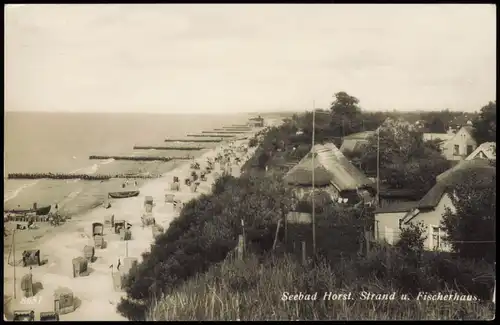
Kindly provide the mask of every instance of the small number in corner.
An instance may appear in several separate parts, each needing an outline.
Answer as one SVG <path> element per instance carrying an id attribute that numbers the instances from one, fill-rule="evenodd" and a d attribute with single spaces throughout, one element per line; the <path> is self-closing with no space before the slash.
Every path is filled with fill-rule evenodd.
<path id="1" fill-rule="evenodd" d="M 31 297 L 23 297 L 21 300 L 21 304 L 30 304 L 28 305 L 36 304 L 40 304 L 42 299 L 42 297 L 40 296 L 37 297 L 35 296 Z"/>

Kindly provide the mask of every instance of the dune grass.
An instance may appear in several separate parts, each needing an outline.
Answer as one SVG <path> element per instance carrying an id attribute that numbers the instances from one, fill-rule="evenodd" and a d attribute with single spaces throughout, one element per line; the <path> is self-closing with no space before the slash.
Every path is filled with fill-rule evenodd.
<path id="1" fill-rule="evenodd" d="M 147 319 L 153 321 L 189 320 L 193 321 L 212 320 L 369 320 L 468 320 L 477 319 L 486 320 L 494 318 L 494 305 L 487 301 L 439 301 L 405 300 L 397 299 L 400 293 L 394 285 L 373 276 L 369 279 L 357 279 L 358 274 L 353 267 L 353 262 L 339 263 L 334 269 L 326 263 L 321 263 L 313 268 L 311 265 L 302 265 L 292 256 L 266 258 L 263 263 L 255 256 L 250 256 L 243 260 L 228 260 L 212 267 L 207 273 L 198 275 L 185 283 L 174 293 L 156 300 L 155 304 L 149 309 Z M 283 292 L 296 293 L 318 293 L 316 301 L 285 301 L 281 300 Z M 395 300 L 362 300 L 359 296 L 362 291 L 377 293 L 386 293 L 397 292 Z M 352 292 L 353 300 L 323 300 L 324 292 L 343 293 Z"/>

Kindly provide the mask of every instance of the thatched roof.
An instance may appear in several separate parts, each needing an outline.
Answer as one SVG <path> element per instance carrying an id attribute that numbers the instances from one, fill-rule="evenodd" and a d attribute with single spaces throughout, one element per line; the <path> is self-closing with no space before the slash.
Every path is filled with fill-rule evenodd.
<path id="1" fill-rule="evenodd" d="M 435 208 L 447 190 L 451 189 L 465 181 L 463 180 L 470 179 L 474 175 L 476 176 L 475 181 L 476 181 L 475 186 L 480 187 L 484 187 L 495 186 L 493 179 L 496 174 L 496 168 L 490 166 L 488 161 L 480 160 L 472 160 L 468 161 L 463 161 L 453 168 L 438 176 L 437 182 L 432 189 L 421 199 L 418 205 L 419 209 L 430 209 Z"/>
<path id="2" fill-rule="evenodd" d="M 367 140 L 369 137 L 374 136 L 376 131 L 365 131 L 363 132 L 355 133 L 348 135 L 343 138 L 345 140 L 354 140 L 352 139 L 361 140 Z"/>
<path id="3" fill-rule="evenodd" d="M 339 191 L 350 190 L 356 190 L 354 189 L 373 185 L 373 182 L 369 180 L 366 176 L 353 165 L 349 161 L 333 143 L 321 145 L 315 145 L 309 154 L 305 157 L 293 168 L 286 174 L 285 179 L 286 183 L 307 186 L 312 186 L 312 174 L 313 168 L 315 175 L 315 186 L 325 186 L 331 184 L 335 186 Z"/>
<path id="4" fill-rule="evenodd" d="M 401 189 L 385 188 L 381 185 L 379 196 L 382 199 L 405 199 L 410 201 L 413 200 L 418 200 L 422 198 L 423 194 L 417 189 L 411 189 L 405 188 Z"/>
<path id="5" fill-rule="evenodd" d="M 314 168 L 314 186 L 325 186 L 329 185 L 332 178 L 330 174 L 317 158 L 317 154 L 315 154 L 314 162 L 312 158 L 313 153 L 310 152 L 296 165 L 285 175 L 285 181 L 289 184 L 299 185 L 306 186 L 312 186 L 312 171 Z"/>
<path id="6" fill-rule="evenodd" d="M 368 141 L 363 139 L 344 139 L 342 143 L 340 150 L 342 153 L 351 152 L 355 152 L 359 151 L 365 146 L 368 144 Z"/>
<path id="7" fill-rule="evenodd" d="M 368 140 L 371 136 L 375 135 L 375 131 L 365 131 L 363 132 L 355 133 L 345 136 L 343 139 L 342 146 L 341 144 L 340 150 L 342 153 L 349 152 L 355 152 L 362 149 L 362 147 L 368 144 Z"/>
<path id="8" fill-rule="evenodd" d="M 436 179 L 437 182 L 444 180 L 450 177 L 450 174 L 457 172 L 455 171 L 464 170 L 468 170 L 481 168 L 486 167 L 492 167 L 489 160 L 485 159 L 475 159 L 471 160 L 463 160 L 457 163 L 456 165 L 442 173 L 437 176 Z"/>
<path id="9" fill-rule="evenodd" d="M 418 205 L 418 201 L 395 201 L 397 202 L 392 202 L 382 207 L 378 207 L 375 211 L 375 213 L 389 213 L 406 212 L 410 211 Z"/>
<path id="10" fill-rule="evenodd" d="M 465 160 L 470 160 L 480 158 L 493 159 L 491 160 L 496 159 L 496 142 L 487 142 L 483 143 L 474 150 Z"/>

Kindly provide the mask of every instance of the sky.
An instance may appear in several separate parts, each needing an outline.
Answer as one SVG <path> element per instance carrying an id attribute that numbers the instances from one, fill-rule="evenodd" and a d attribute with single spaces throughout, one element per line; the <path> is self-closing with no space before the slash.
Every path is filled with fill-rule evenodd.
<path id="1" fill-rule="evenodd" d="M 496 98 L 496 9 L 494 5 L 425 4 L 405 5 L 273 4 L 261 5 L 227 4 L 223 5 L 139 4 L 131 5 L 99 4 L 31 5 L 7 5 L 5 12 L 5 83 L 5 111 L 196 113 L 216 113 L 270 111 L 293 111 L 329 107 L 335 92 L 344 91 L 360 100 L 360 106 L 366 110 L 452 110 L 475 111 Z"/>

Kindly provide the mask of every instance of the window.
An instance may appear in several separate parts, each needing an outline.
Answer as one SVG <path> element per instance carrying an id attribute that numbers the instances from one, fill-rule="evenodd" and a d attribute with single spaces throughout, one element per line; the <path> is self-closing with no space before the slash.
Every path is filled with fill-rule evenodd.
<path id="1" fill-rule="evenodd" d="M 441 228 L 437 226 L 432 226 L 432 249 L 435 250 L 446 250 L 446 244 L 444 241 L 444 233 L 442 229 L 441 231 Z"/>
<path id="2" fill-rule="evenodd" d="M 433 249 L 435 250 L 439 249 L 440 240 L 439 231 L 439 227 L 432 227 L 432 233 Z"/>
<path id="3" fill-rule="evenodd" d="M 473 151 L 473 146 L 471 145 L 467 145 L 467 155 L 470 155 Z"/>
<path id="4" fill-rule="evenodd" d="M 454 145 L 454 150 L 453 154 L 455 155 L 459 155 L 459 145 Z"/>

